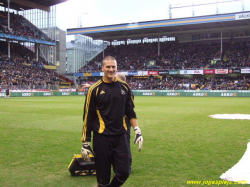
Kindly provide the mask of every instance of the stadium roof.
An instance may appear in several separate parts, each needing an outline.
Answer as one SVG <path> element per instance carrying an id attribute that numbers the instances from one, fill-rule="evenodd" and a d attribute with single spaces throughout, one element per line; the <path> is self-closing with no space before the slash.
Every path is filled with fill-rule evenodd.
<path id="1" fill-rule="evenodd" d="M 220 14 L 205 16 L 193 17 L 177 19 L 171 19 L 152 21 L 133 23 L 122 24 L 102 26 L 95 27 L 77 28 L 67 29 L 67 35 L 71 35 L 80 34 L 88 36 L 94 39 L 99 39 L 108 41 L 117 40 L 134 39 L 159 37 L 167 36 L 169 37 L 173 36 L 177 36 L 180 34 L 189 34 L 202 33 L 214 31 L 219 31 L 232 30 L 236 28 L 245 28 L 249 29 L 250 25 L 250 12 L 238 12 L 240 13 Z"/>
<path id="2" fill-rule="evenodd" d="M 69 0 L 10 0 L 10 8 L 18 11 L 32 9 L 38 9 L 46 11 L 50 12 L 49 11 L 49 7 L 54 5 L 68 1 Z M 0 0 L 0 6 L 2 6 L 8 8 L 8 0 Z"/>

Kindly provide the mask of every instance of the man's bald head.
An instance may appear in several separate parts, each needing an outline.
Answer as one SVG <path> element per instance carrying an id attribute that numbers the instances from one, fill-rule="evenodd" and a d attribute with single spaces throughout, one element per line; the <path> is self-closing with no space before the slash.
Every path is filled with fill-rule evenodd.
<path id="1" fill-rule="evenodd" d="M 126 79 L 125 75 L 121 73 L 117 73 L 116 76 L 117 78 L 122 80 L 125 81 L 126 81 Z"/>

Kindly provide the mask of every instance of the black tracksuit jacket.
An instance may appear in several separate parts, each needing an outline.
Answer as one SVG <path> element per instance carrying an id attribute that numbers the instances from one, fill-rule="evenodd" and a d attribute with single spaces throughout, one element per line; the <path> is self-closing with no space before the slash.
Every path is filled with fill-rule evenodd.
<path id="1" fill-rule="evenodd" d="M 113 82 L 105 82 L 102 78 L 90 87 L 88 93 L 86 97 L 84 108 L 83 123 L 82 135 L 81 140 L 83 143 L 84 141 L 91 142 L 91 131 L 106 135 L 119 135 L 127 132 L 127 128 L 125 118 L 126 116 L 129 120 L 136 117 L 134 110 L 134 102 L 132 93 L 127 83 L 121 80 L 116 78 Z"/>

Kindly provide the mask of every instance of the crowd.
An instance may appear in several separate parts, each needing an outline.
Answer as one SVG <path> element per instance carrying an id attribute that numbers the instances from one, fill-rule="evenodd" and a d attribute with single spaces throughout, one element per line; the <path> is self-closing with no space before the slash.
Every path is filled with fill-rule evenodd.
<path id="1" fill-rule="evenodd" d="M 223 54 L 221 59 L 220 55 L 220 43 L 201 43 L 203 44 L 191 43 L 165 42 L 160 44 L 160 55 L 158 55 L 158 43 L 131 44 L 127 45 L 112 46 L 108 46 L 105 50 L 105 56 L 109 55 L 113 56 L 117 59 L 118 63 L 118 69 L 121 71 L 150 70 L 191 69 L 222 68 L 235 67 L 250 67 L 250 57 L 249 53 L 250 49 L 250 41 L 246 42 L 231 42 L 223 43 Z M 80 72 L 95 72 L 101 71 L 101 66 L 102 54 L 100 54 L 89 62 L 78 71 Z"/>
<path id="2" fill-rule="evenodd" d="M 6 61 L 1 61 L 0 64 L 0 85 L 4 85 L 6 88 L 6 86 L 12 89 L 54 89 L 58 86 L 59 82 L 57 77 L 54 73 L 53 71 L 48 71 L 38 66 L 29 66 L 24 64 L 17 60 L 17 61 L 10 62 Z"/>
<path id="3" fill-rule="evenodd" d="M 225 54 L 223 55 L 223 59 L 219 61 L 215 64 L 214 65 L 212 64 L 209 66 L 212 68 L 220 67 L 224 68 L 231 67 L 250 67 L 250 41 L 246 42 L 231 42 L 230 44 L 226 44 L 227 46 Z"/>
<path id="4" fill-rule="evenodd" d="M 6 60 L 4 61 L 10 61 L 19 60 L 20 62 L 32 63 L 39 65 L 48 64 L 46 60 L 43 58 L 39 56 L 38 60 L 36 60 L 34 52 L 30 50 L 26 47 L 18 43 L 10 43 L 10 59 L 8 56 L 8 50 L 7 52 L 8 47 L 8 43 L 3 41 L 0 41 L 0 61 Z"/>
<path id="5" fill-rule="evenodd" d="M 8 28 L 8 13 L 4 11 L 0 11 L 0 33 L 9 34 L 17 36 L 22 36 L 22 37 L 38 39 L 45 40 L 49 40 L 49 38 L 39 29 L 33 25 L 26 19 L 22 16 L 17 14 L 11 13 L 10 14 L 10 28 Z"/>
<path id="6" fill-rule="evenodd" d="M 6 42 L 0 42 L 0 86 L 6 87 L 6 86 L 12 89 L 54 89 L 58 88 L 59 80 L 58 82 L 58 77 L 55 72 L 47 70 L 38 65 L 43 65 L 43 60 L 40 57 L 38 61 L 34 60 L 34 53 L 25 47 L 19 44 L 15 43 L 11 43 L 11 57 L 9 58 L 7 54 L 7 46 Z"/>
<path id="7" fill-rule="evenodd" d="M 216 77 L 205 77 L 201 76 L 189 77 L 177 77 L 173 76 L 169 77 L 160 77 L 162 78 L 152 76 L 148 77 L 139 77 L 141 78 L 128 76 L 127 75 L 126 79 L 132 90 L 198 90 L 196 89 L 205 90 L 250 90 L 250 76 L 227 77 L 220 75 Z M 93 77 L 88 79 L 88 81 L 84 80 L 80 83 L 84 84 L 87 83 L 93 85 L 99 78 Z"/>
<path id="8" fill-rule="evenodd" d="M 132 78 L 127 77 L 129 78 L 127 80 L 132 89 L 139 90 L 194 90 L 198 90 L 196 89 L 205 90 L 249 90 L 250 88 L 250 76 L 229 77 L 221 76 L 212 78 L 199 76 L 191 78 L 185 77 L 170 77 L 161 79 L 155 78 L 140 79 Z"/>
<path id="9" fill-rule="evenodd" d="M 104 50 L 105 56 L 109 55 L 113 56 L 117 59 L 118 71 L 130 71 L 161 70 L 159 71 L 178 69 L 205 69 L 239 67 L 237 68 L 250 67 L 250 41 L 236 42 L 232 41 L 232 42 L 223 43 L 223 53 L 221 58 L 221 43 L 189 43 L 165 42 L 160 44 L 160 55 L 158 55 L 158 43 L 131 44 L 127 45 L 109 46 Z M 213 78 L 202 76 L 194 76 L 193 78 L 181 77 L 165 77 L 161 79 L 155 77 L 145 78 L 136 78 L 128 75 L 127 80 L 132 89 L 151 90 L 151 89 L 164 90 L 193 90 L 197 89 L 212 90 L 249 90 L 250 82 L 249 76 L 228 77 L 226 76 L 217 76 Z M 96 72 L 101 71 L 102 54 L 100 54 L 80 69 L 79 72 Z"/>

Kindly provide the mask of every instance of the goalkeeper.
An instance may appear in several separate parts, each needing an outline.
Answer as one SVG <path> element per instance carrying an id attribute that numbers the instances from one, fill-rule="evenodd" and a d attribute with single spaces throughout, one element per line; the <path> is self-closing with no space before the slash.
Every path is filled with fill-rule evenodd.
<path id="1" fill-rule="evenodd" d="M 127 138 L 129 147 L 130 155 L 129 154 L 130 158 L 129 156 L 130 162 L 130 167 L 131 169 L 132 161 L 132 156 L 130 146 L 130 137 L 131 125 L 128 119 L 126 117 L 125 121 L 126 120 L 127 129 L 127 133 L 125 134 L 127 134 Z M 117 73 L 116 75 L 116 79 L 117 78 L 123 81 L 126 81 L 126 79 L 125 75 L 121 73 Z M 92 84 L 86 84 L 88 83 L 84 84 L 83 85 L 84 88 L 88 88 L 89 89 L 91 85 Z M 142 147 L 143 146 L 140 146 L 139 151 L 141 151 Z M 134 100 L 134 95 L 133 98 Z M 133 93 L 132 94 L 133 96 Z"/>
<path id="2" fill-rule="evenodd" d="M 81 141 L 83 142 L 82 152 L 83 158 L 89 159 L 88 154 L 93 153 L 93 152 L 90 146 L 91 138 L 91 131 L 93 131 L 93 148 L 95 157 L 96 171 L 98 186 L 104 186 L 113 187 L 120 186 L 128 179 L 130 172 L 130 153 L 128 143 L 128 139 L 126 134 L 127 130 L 127 126 L 125 122 L 125 116 L 127 116 L 136 134 L 134 143 L 139 143 L 139 150 L 141 150 L 143 141 L 140 129 L 137 122 L 136 115 L 134 111 L 134 103 L 130 88 L 126 82 L 120 80 L 115 77 L 117 69 L 117 63 L 114 57 L 109 56 L 104 58 L 102 65 L 102 70 L 104 74 L 103 78 L 90 87 L 88 94 L 85 101 L 84 112 L 83 118 L 84 122 Z M 111 165 L 113 166 L 114 176 L 110 182 L 111 174 Z"/>

